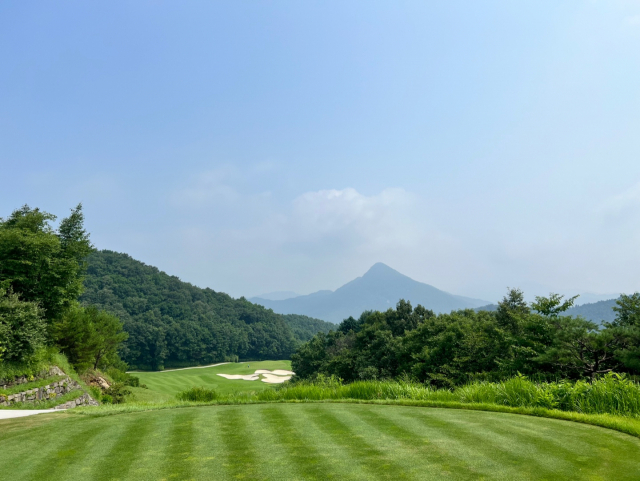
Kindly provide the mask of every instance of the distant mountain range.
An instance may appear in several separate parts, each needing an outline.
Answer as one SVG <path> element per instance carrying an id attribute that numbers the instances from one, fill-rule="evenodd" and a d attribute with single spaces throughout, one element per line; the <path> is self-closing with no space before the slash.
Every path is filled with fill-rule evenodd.
<path id="1" fill-rule="evenodd" d="M 350 316 L 357 318 L 364 310 L 379 310 L 383 311 L 395 306 L 400 299 L 410 301 L 414 307 L 419 304 L 438 313 L 467 308 L 475 308 L 489 304 L 490 302 L 451 294 L 424 283 L 416 281 L 381 263 L 377 263 L 362 276 L 348 283 L 334 291 L 324 290 L 307 295 L 287 299 L 275 300 L 256 297 L 249 299 L 250 302 L 261 305 L 281 314 L 300 314 L 335 323 L 339 323 Z"/>
<path id="2" fill-rule="evenodd" d="M 612 322 L 615 318 L 616 314 L 613 308 L 616 304 L 616 299 L 610 299 L 591 303 L 587 303 L 572 307 L 565 312 L 566 315 L 577 316 L 581 316 L 588 320 L 592 321 L 599 324 L 603 321 Z M 490 304 L 474 309 L 478 311 L 483 310 L 492 311 L 496 310 L 497 306 L 496 304 Z"/>
<path id="3" fill-rule="evenodd" d="M 299 296 L 300 295 L 292 291 L 275 291 L 277 292 L 272 292 L 259 295 L 254 297 L 257 298 L 275 301 L 280 300 L 284 300 Z"/>

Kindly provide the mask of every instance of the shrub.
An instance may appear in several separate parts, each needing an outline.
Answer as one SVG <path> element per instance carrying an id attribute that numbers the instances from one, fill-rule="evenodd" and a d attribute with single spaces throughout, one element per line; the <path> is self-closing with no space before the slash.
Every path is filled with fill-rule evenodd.
<path id="1" fill-rule="evenodd" d="M 126 396 L 131 394 L 130 390 L 126 389 L 124 383 L 114 383 L 108 388 L 103 391 L 102 399 L 104 400 L 105 396 L 110 398 L 111 400 L 110 402 L 114 404 L 119 404 L 125 402 Z"/>
<path id="2" fill-rule="evenodd" d="M 101 398 L 101 402 L 104 404 L 113 404 L 113 400 L 112 396 L 104 394 Z"/>
<path id="3" fill-rule="evenodd" d="M 193 387 L 189 389 L 181 392 L 176 395 L 177 399 L 182 401 L 203 402 L 209 402 L 218 399 L 218 394 L 213 390 L 202 387 Z"/>

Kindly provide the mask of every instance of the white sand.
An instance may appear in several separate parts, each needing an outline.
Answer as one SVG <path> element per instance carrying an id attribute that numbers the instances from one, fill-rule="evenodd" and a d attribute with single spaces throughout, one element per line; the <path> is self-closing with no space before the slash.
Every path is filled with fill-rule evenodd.
<path id="1" fill-rule="evenodd" d="M 266 374 L 262 374 L 263 378 L 261 381 L 267 383 L 283 383 L 288 380 L 291 379 L 291 376 L 280 376 L 264 373 Z"/>
<path id="2" fill-rule="evenodd" d="M 273 384 L 274 383 L 282 383 L 290 379 L 295 373 L 291 371 L 283 370 L 276 370 L 272 371 L 266 370 L 256 370 L 254 374 L 245 375 L 216 374 L 219 376 L 232 380 L 237 380 L 256 381 L 262 376 L 261 382 Z"/>
<path id="3" fill-rule="evenodd" d="M 220 373 L 216 375 L 232 380 L 239 380 L 254 381 L 259 379 L 259 375 L 255 374 L 251 375 L 238 375 L 220 374 Z"/>
<path id="4" fill-rule="evenodd" d="M 291 376 L 295 374 L 294 372 L 285 370 L 272 370 L 274 371 L 266 370 L 256 370 L 255 373 L 258 374 L 272 374 L 280 376 Z"/>
<path id="5" fill-rule="evenodd" d="M 0 419 L 8 419 L 13 418 L 24 417 L 44 413 L 52 413 L 65 411 L 63 409 L 57 410 L 52 409 L 44 410 L 20 410 L 4 409 L 0 409 Z"/>

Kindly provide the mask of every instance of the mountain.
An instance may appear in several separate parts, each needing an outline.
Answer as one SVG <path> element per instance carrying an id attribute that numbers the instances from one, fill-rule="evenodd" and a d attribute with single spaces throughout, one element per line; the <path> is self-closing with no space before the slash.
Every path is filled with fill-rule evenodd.
<path id="1" fill-rule="evenodd" d="M 601 323 L 602 321 L 611 322 L 615 320 L 616 314 L 612 308 L 616 306 L 617 299 L 610 299 L 592 303 L 588 303 L 573 307 L 566 311 L 566 315 L 580 316 L 597 323 Z"/>
<path id="2" fill-rule="evenodd" d="M 335 291 L 325 290 L 284 300 L 271 300 L 251 297 L 250 301 L 271 309 L 275 312 L 283 314 L 301 314 L 331 322 L 338 323 L 349 316 L 358 317 L 364 310 L 379 310 L 384 311 L 395 306 L 400 299 L 410 301 L 414 306 L 419 304 L 437 313 L 466 308 L 472 308 L 489 304 L 489 302 L 455 295 L 442 291 L 430 285 L 418 282 L 381 263 L 377 263 L 362 276 L 346 284 Z"/>
<path id="3" fill-rule="evenodd" d="M 152 369 L 206 364 L 234 359 L 287 359 L 299 343 L 306 341 L 320 331 L 327 332 L 335 326 L 326 322 L 300 315 L 281 315 L 251 303 L 244 298 L 234 299 L 224 293 L 199 288 L 123 254 L 105 250 L 92 253 L 87 260 L 88 267 L 84 283 L 85 290 L 80 299 L 81 303 L 94 305 L 113 313 L 121 319 L 129 336 L 121 353 L 122 358 L 133 368 Z"/>
<path id="4" fill-rule="evenodd" d="M 275 291 L 277 292 L 272 292 L 255 296 L 256 297 L 261 299 L 272 300 L 284 300 L 299 296 L 300 295 L 292 291 Z"/>

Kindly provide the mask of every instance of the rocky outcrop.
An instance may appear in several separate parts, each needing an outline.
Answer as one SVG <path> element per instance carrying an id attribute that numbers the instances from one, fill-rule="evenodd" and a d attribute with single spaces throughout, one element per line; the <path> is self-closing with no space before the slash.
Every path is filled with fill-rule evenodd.
<path id="1" fill-rule="evenodd" d="M 85 393 L 80 397 L 74 400 L 72 400 L 54 407 L 55 410 L 64 409 L 71 409 L 80 406 L 97 406 L 100 404 L 94 400 L 90 395 Z"/>
<path id="2" fill-rule="evenodd" d="M 93 386 L 98 387 L 104 391 L 110 388 L 110 385 L 103 377 L 93 374 L 82 378 L 89 386 Z"/>

